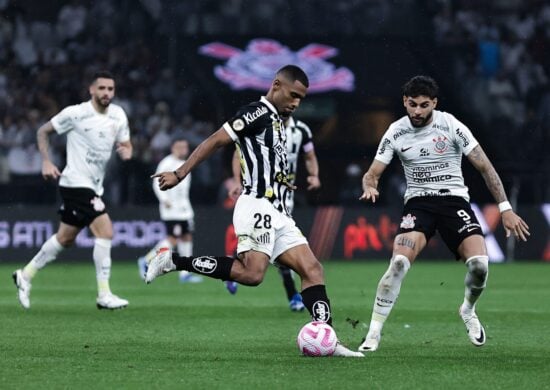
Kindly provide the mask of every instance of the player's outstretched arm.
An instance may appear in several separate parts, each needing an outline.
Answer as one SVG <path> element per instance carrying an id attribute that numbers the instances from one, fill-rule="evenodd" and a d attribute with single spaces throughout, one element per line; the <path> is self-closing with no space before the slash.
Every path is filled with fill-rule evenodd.
<path id="1" fill-rule="evenodd" d="M 506 237 L 508 237 L 513 233 L 516 238 L 526 241 L 530 234 L 528 226 L 523 219 L 514 212 L 508 200 L 501 180 L 499 176 L 488 158 L 482 148 L 478 144 L 467 156 L 468 159 L 481 174 L 489 190 L 499 205 L 503 224 L 506 232 Z"/>
<path id="2" fill-rule="evenodd" d="M 37 134 L 37 142 L 38 148 L 42 157 L 42 175 L 44 179 L 56 179 L 62 175 L 59 170 L 56 166 L 50 159 L 49 152 L 49 134 L 55 130 L 50 120 L 38 129 Z"/>
<path id="3" fill-rule="evenodd" d="M 153 175 L 150 177 L 159 179 L 159 186 L 162 192 L 175 186 L 187 176 L 192 171 L 194 167 L 207 158 L 220 147 L 233 143 L 233 141 L 228 134 L 222 127 L 200 144 L 191 154 L 185 163 L 181 165 L 178 169 L 172 172 L 161 172 Z"/>
<path id="4" fill-rule="evenodd" d="M 359 199 L 366 201 L 371 201 L 375 203 L 379 193 L 377 189 L 379 180 L 387 165 L 377 160 L 374 160 L 368 170 L 363 177 L 362 181 L 363 193 Z"/>

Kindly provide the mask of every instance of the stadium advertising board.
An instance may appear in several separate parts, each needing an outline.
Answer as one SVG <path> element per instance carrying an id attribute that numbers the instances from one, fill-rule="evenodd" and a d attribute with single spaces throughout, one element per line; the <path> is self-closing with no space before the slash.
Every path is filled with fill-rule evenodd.
<path id="1" fill-rule="evenodd" d="M 314 252 L 323 260 L 331 259 L 345 261 L 376 260 L 389 258 L 400 215 L 398 210 L 366 207 L 362 208 L 320 207 L 315 209 L 298 209 L 295 216 L 299 226 L 307 237 Z M 499 263 L 512 255 L 515 260 L 531 260 L 550 261 L 550 204 L 539 207 L 520 207 L 520 213 L 529 223 L 532 234 L 528 242 L 514 244 L 506 240 L 496 206 L 474 207 L 484 232 L 491 260 Z M 28 261 L 40 247 L 57 229 L 58 219 L 50 207 L 4 207 L 0 219 L 0 261 Z M 113 260 L 135 260 L 165 236 L 165 225 L 158 220 L 158 211 L 155 207 L 145 208 L 119 208 L 110 212 L 114 227 Z M 237 246 L 232 226 L 232 211 L 221 208 L 196 207 L 194 250 L 196 254 L 232 254 Z M 60 260 L 84 261 L 92 259 L 93 235 L 86 229 L 78 236 L 74 247 L 62 253 Z M 428 259 L 449 259 L 453 257 L 437 236 L 431 240 L 421 257 Z"/>

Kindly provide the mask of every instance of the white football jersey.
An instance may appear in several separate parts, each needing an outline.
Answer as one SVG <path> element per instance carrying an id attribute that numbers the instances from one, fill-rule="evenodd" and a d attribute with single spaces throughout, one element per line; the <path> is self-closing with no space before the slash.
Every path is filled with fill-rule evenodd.
<path id="1" fill-rule="evenodd" d="M 452 195 L 461 197 L 469 201 L 468 189 L 464 182 L 461 167 L 462 154 L 467 155 L 479 144 L 469 129 L 451 114 L 434 110 L 432 122 L 427 126 L 420 128 L 413 127 L 408 116 L 403 117 L 390 125 L 379 145 L 375 159 L 389 165 L 395 153 L 399 157 L 403 166 L 407 183 L 407 187 L 404 199 L 405 203 L 413 197 L 424 196 L 443 196 Z"/>
<path id="2" fill-rule="evenodd" d="M 302 152 L 306 153 L 315 149 L 314 148 L 312 137 L 312 133 L 309 127 L 303 122 L 290 117 L 285 128 L 287 141 L 287 161 L 289 168 L 289 180 L 293 185 L 295 182 L 298 168 L 299 156 Z M 286 207 L 290 215 L 292 213 L 294 204 L 294 191 L 288 191 L 286 195 Z"/>
<path id="3" fill-rule="evenodd" d="M 110 104 L 105 114 L 98 113 L 92 105 L 91 101 L 67 107 L 51 119 L 51 123 L 58 134 L 67 134 L 67 163 L 60 178 L 59 185 L 73 188 L 78 187 L 91 188 L 98 196 L 103 194 L 103 182 L 107 163 L 111 156 L 115 142 L 125 142 L 130 140 L 130 134 L 127 117 L 123 109 L 115 104 Z"/>
<path id="4" fill-rule="evenodd" d="M 191 174 L 188 174 L 184 180 L 174 187 L 165 191 L 161 191 L 158 183 L 158 179 L 153 180 L 153 189 L 159 201 L 160 216 L 162 220 L 169 221 L 182 221 L 191 219 L 195 216 L 189 198 L 189 193 L 191 182 Z M 186 160 L 180 160 L 170 154 L 163 159 L 159 164 L 155 173 L 166 172 L 173 172 L 183 164 Z M 171 207 L 166 207 L 165 201 L 169 203 Z"/>

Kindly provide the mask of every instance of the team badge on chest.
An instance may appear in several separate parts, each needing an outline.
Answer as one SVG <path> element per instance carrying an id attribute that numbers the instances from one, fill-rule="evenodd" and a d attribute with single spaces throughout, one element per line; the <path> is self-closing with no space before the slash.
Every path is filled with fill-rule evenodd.
<path id="1" fill-rule="evenodd" d="M 445 136 L 441 137 L 441 136 L 436 137 L 438 138 L 433 138 L 433 142 L 435 143 L 434 148 L 435 152 L 441 154 L 448 150 L 449 145 L 448 147 L 447 139 Z"/>

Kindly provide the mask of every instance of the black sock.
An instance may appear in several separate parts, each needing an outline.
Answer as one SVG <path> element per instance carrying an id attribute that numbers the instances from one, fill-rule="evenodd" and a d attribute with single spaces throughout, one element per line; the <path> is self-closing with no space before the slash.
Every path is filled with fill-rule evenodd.
<path id="1" fill-rule="evenodd" d="M 288 300 L 290 301 L 292 298 L 297 292 L 292 275 L 292 273 L 291 269 L 285 266 L 280 266 L 279 271 L 283 281 Z"/>
<path id="2" fill-rule="evenodd" d="M 314 321 L 321 321 L 332 325 L 332 318 L 331 314 L 330 301 L 327 296 L 325 286 L 323 285 L 316 285 L 304 289 L 301 293 L 304 304 L 310 313 Z"/>
<path id="3" fill-rule="evenodd" d="M 173 252 L 172 256 L 172 260 L 175 265 L 177 270 L 184 270 L 196 273 L 216 279 L 227 280 L 231 280 L 230 275 L 232 265 L 235 260 L 234 258 L 223 256 L 218 257 L 212 256 L 204 256 L 192 257 L 180 256 Z"/>

